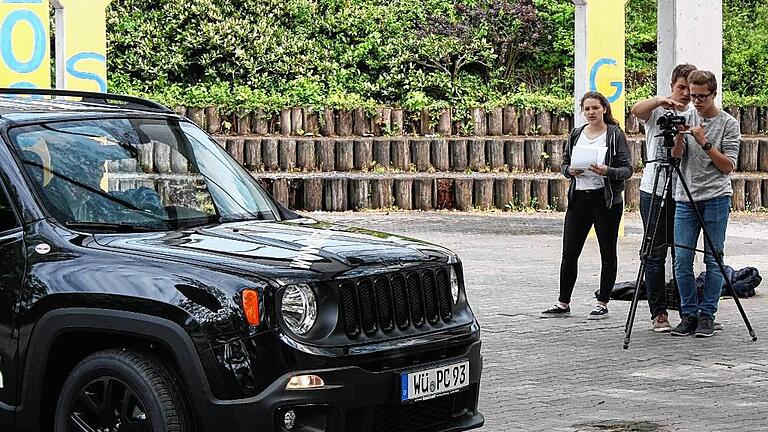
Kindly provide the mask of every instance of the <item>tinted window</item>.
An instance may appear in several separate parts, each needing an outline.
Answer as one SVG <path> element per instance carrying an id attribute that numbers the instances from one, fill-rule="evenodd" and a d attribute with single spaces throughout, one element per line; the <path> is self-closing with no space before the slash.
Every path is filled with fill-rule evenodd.
<path id="1" fill-rule="evenodd" d="M 204 223 L 246 220 L 276 220 L 276 210 L 271 200 L 249 174 L 201 130 L 190 123 L 156 119 L 113 119 L 59 122 L 13 128 L 10 134 L 24 165 L 50 213 L 64 224 L 78 228 L 168 230 Z"/>

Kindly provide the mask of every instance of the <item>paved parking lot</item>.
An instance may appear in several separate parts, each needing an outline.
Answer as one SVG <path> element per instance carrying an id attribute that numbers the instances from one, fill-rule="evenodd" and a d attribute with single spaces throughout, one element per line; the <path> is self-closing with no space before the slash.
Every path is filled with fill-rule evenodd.
<path id="1" fill-rule="evenodd" d="M 538 312 L 556 301 L 561 248 L 562 214 L 542 214 L 413 212 L 405 213 L 376 213 L 314 214 L 321 219 L 405 235 L 441 244 L 458 252 L 463 260 L 471 304 L 483 328 L 485 365 L 480 406 L 487 419 L 483 431 L 750 431 L 768 430 L 768 281 L 758 288 L 758 296 L 741 301 L 760 339 L 752 343 L 732 299 L 723 299 L 717 320 L 724 324 L 724 331 L 710 339 L 676 338 L 650 331 L 647 303 L 641 302 L 630 349 L 622 350 L 623 330 L 629 302 L 611 302 L 609 319 L 595 322 L 583 319 L 591 307 L 599 279 L 599 256 L 595 239 L 589 240 L 580 262 L 580 273 L 572 305 L 573 317 L 562 320 L 539 320 Z M 768 274 L 768 218 L 754 215 L 736 215 L 731 218 L 726 246 L 726 264 L 736 267 L 753 266 Z M 626 235 L 619 240 L 619 281 L 636 279 L 642 225 L 636 213 L 626 216 Z"/>

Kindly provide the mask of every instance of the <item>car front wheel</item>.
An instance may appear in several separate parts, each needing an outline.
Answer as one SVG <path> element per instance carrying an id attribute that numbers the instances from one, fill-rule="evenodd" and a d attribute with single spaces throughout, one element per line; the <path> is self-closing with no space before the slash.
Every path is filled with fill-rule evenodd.
<path id="1" fill-rule="evenodd" d="M 110 432 L 189 432 L 193 430 L 189 415 L 175 378 L 170 371 L 159 362 L 148 356 L 134 351 L 116 349 L 97 352 L 85 358 L 72 371 L 64 383 L 57 404 L 55 418 L 55 432 L 91 431 Z"/>

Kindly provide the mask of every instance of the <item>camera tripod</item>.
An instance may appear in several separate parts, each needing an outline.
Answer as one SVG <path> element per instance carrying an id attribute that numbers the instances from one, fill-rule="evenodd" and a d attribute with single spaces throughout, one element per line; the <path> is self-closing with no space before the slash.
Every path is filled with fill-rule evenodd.
<path id="1" fill-rule="evenodd" d="M 705 242 L 715 259 L 720 271 L 723 275 L 725 283 L 735 302 L 753 341 L 757 340 L 755 333 L 743 308 L 736 292 L 726 274 L 723 262 L 723 251 L 716 250 L 706 227 L 702 216 L 680 171 L 679 165 L 680 160 L 671 156 L 675 132 L 665 132 L 661 135 L 664 139 L 664 148 L 667 155 L 663 158 L 654 160 L 649 162 L 657 162 L 654 175 L 653 190 L 648 218 L 648 224 L 654 221 L 652 233 L 644 229 L 644 237 L 640 251 L 640 263 L 636 283 L 636 287 L 630 307 L 625 327 L 625 336 L 623 344 L 623 349 L 628 349 L 629 346 L 639 298 L 640 284 L 645 275 L 647 261 L 650 257 L 653 251 L 663 207 L 666 202 L 666 196 L 670 193 L 672 174 L 677 174 L 677 181 L 680 182 L 689 200 L 693 207 L 703 232 Z M 708 252 L 694 248 L 673 243 L 659 245 L 659 247 L 679 247 L 706 254 Z M 661 198 L 656 193 L 661 173 L 665 173 L 665 179 Z"/>

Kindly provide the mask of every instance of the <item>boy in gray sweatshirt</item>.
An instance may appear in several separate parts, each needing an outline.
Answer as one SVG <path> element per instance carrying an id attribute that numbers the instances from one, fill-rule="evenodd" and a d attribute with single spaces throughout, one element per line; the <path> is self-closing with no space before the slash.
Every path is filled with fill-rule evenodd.
<path id="1" fill-rule="evenodd" d="M 690 97 L 696 109 L 687 115 L 690 135 L 678 134 L 672 155 L 681 159 L 680 168 L 682 180 L 688 185 L 693 201 L 690 200 L 683 187 L 683 182 L 678 181 L 675 193 L 676 206 L 674 236 L 676 244 L 675 251 L 675 274 L 680 292 L 682 322 L 670 332 L 674 337 L 693 334 L 697 337 L 711 337 L 714 333 L 714 321 L 723 282 L 723 277 L 714 254 L 722 255 L 730 209 L 732 192 L 730 174 L 736 168 L 741 136 L 739 124 L 732 116 L 716 107 L 714 102 L 717 92 L 717 80 L 712 72 L 699 70 L 690 73 L 688 77 Z M 705 249 L 706 278 L 702 298 L 698 298 L 693 267 L 694 252 L 702 227 L 696 214 L 697 208 L 703 217 L 704 227 L 712 240 L 715 250 L 711 252 L 708 242 L 704 241 Z"/>

